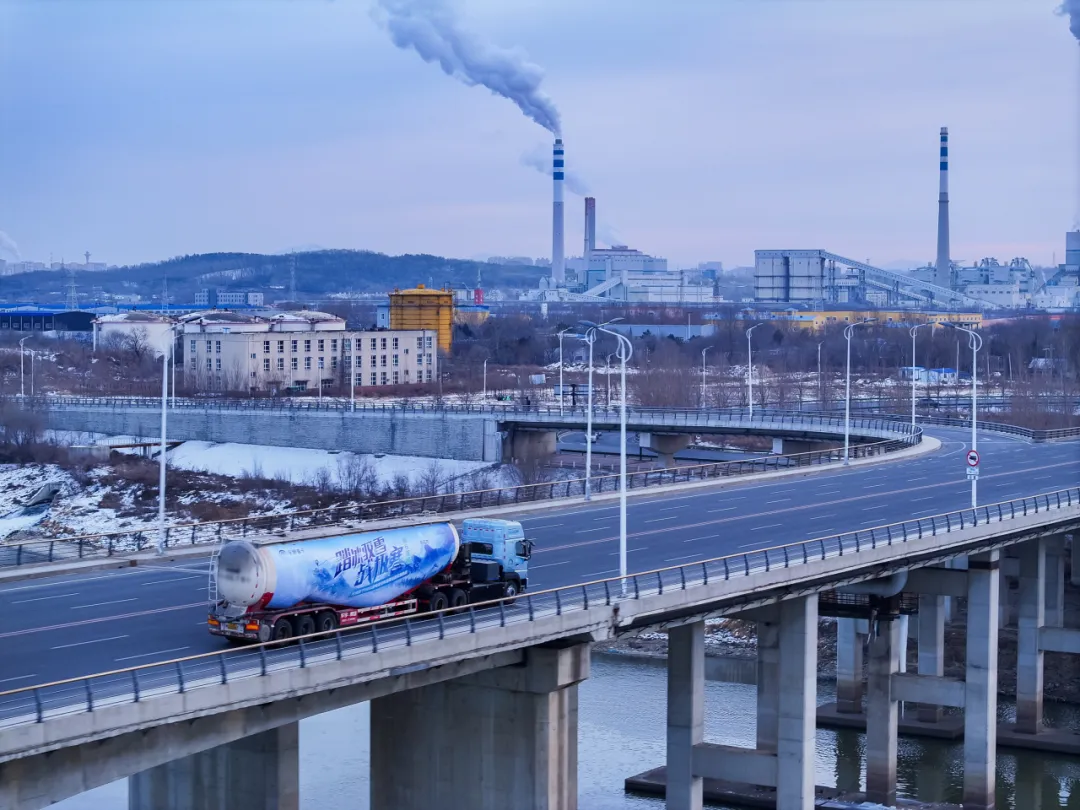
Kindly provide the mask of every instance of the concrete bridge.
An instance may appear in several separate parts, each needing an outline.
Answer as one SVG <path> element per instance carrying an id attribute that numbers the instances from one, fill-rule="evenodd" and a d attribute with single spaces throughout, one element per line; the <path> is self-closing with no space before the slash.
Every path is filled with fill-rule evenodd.
<path id="1" fill-rule="evenodd" d="M 1021 590 L 1017 733 L 1038 744 L 1041 728 L 1043 651 L 1080 652 L 1080 631 L 1050 626 L 1044 606 L 1057 592 L 1063 566 L 1046 562 L 1060 535 L 1080 528 L 1080 489 L 1073 489 L 633 575 L 534 593 L 511 605 L 499 604 L 305 639 L 296 647 L 268 646 L 197 656 L 0 694 L 0 808 L 30 810 L 129 775 L 131 807 L 254 810 L 298 808 L 298 720 L 361 700 L 372 700 L 372 807 L 411 810 L 447 804 L 484 810 L 511 807 L 569 810 L 576 807 L 577 684 L 587 677 L 590 643 L 657 626 L 669 630 L 666 790 L 670 810 L 701 808 L 704 779 L 720 779 L 774 787 L 778 810 L 806 810 L 813 806 L 818 596 L 838 590 L 864 600 L 873 624 L 866 695 L 867 799 L 890 805 L 895 798 L 899 701 L 964 708 L 964 807 L 973 810 L 994 808 L 999 598 L 1003 552 L 1015 549 Z M 754 750 L 703 742 L 704 620 L 714 616 L 739 616 L 758 622 L 758 735 Z M 942 676 L 944 597 L 967 597 L 967 677 L 956 681 Z M 901 674 L 897 601 L 902 593 L 920 597 L 919 673 Z"/>
<path id="2" fill-rule="evenodd" d="M 587 422 L 586 409 L 480 405 L 453 407 L 378 406 L 369 404 L 356 407 L 281 406 L 272 399 L 217 403 L 178 399 L 168 418 L 167 438 L 410 455 L 430 455 L 435 447 L 441 455 L 458 459 L 497 462 L 554 453 L 558 431 L 583 429 Z M 628 413 L 628 430 L 643 434 L 644 443 L 668 461 L 697 434 L 735 434 L 773 437 L 775 453 L 795 453 L 838 446 L 844 432 L 844 416 L 756 409 L 752 420 L 745 409 L 701 410 L 631 408 Z M 52 397 L 33 400 L 34 409 L 44 414 L 49 429 L 151 437 L 160 435 L 160 400 L 150 399 Z M 852 442 L 910 439 L 916 432 L 906 420 L 857 416 L 851 419 Z M 594 408 L 593 425 L 596 432 L 619 429 L 619 409 Z"/>

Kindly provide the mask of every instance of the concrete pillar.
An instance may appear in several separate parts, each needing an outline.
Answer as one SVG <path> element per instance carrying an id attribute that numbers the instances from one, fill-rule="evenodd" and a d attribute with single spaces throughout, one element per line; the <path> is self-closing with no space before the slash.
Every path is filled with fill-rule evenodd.
<path id="1" fill-rule="evenodd" d="M 691 436 L 688 434 L 642 434 L 643 439 L 647 438 L 641 446 L 647 447 L 653 450 L 665 468 L 675 466 L 674 454 L 689 447 Z"/>
<path id="2" fill-rule="evenodd" d="M 1056 537 L 1044 541 L 1046 562 L 1045 563 L 1045 625 L 1051 627 L 1064 627 L 1064 537 Z"/>
<path id="3" fill-rule="evenodd" d="M 967 615 L 964 732 L 964 782 L 963 805 L 966 810 L 995 810 L 996 759 L 999 590 L 999 553 L 994 551 L 970 556 L 968 567 L 968 594 Z"/>
<path id="4" fill-rule="evenodd" d="M 812 810 L 815 800 L 815 770 L 818 598 L 814 595 L 784 600 L 780 605 L 780 654 L 779 665 L 780 687 L 779 696 L 777 810 Z"/>
<path id="5" fill-rule="evenodd" d="M 779 665 L 780 659 L 780 629 L 777 621 L 757 621 L 757 750 L 776 753 L 777 749 L 778 721 L 780 683 Z"/>
<path id="6" fill-rule="evenodd" d="M 1070 581 L 1072 585 L 1080 587 L 1080 561 L 1078 553 L 1078 546 L 1077 539 L 1074 534 L 1065 534 L 1065 540 L 1070 558 Z"/>
<path id="7" fill-rule="evenodd" d="M 945 597 L 932 595 L 919 595 L 918 629 L 918 674 L 923 675 L 944 676 L 944 638 L 945 616 Z M 927 704 L 919 704 L 918 719 L 923 722 L 939 722 L 942 715 L 941 707 Z"/>
<path id="8" fill-rule="evenodd" d="M 1046 583 L 1046 564 L 1045 543 L 1042 539 L 1025 542 L 1019 548 L 1019 609 L 1017 655 L 1016 714 L 1016 730 L 1024 733 L 1037 734 L 1042 728 L 1043 706 L 1044 654 L 1040 647 L 1040 630 L 1044 623 L 1045 605 L 1043 594 Z"/>
<path id="9" fill-rule="evenodd" d="M 898 706 L 891 693 L 892 676 L 898 672 L 901 643 L 900 621 L 881 621 L 871 633 L 867 693 L 866 774 L 867 801 L 892 806 L 896 798 Z"/>
<path id="10" fill-rule="evenodd" d="M 140 772 L 128 779 L 129 810 L 299 810 L 299 757 L 298 724 L 292 723 L 276 729 L 260 733 Z"/>
<path id="11" fill-rule="evenodd" d="M 863 643 L 858 631 L 860 620 L 848 618 L 837 618 L 836 687 L 837 701 L 837 711 L 844 713 L 861 713 L 863 697 Z"/>
<path id="12" fill-rule="evenodd" d="M 666 792 L 666 807 L 670 810 L 701 810 L 703 803 L 703 779 L 694 775 L 693 764 L 693 747 L 703 742 L 704 688 L 704 621 L 670 629 L 668 646 Z"/>
<path id="13" fill-rule="evenodd" d="M 575 810 L 577 806 L 577 684 L 589 676 L 589 646 L 581 644 L 565 647 L 529 647 L 524 665 L 492 670 L 438 684 L 400 692 L 371 701 L 371 808 L 401 810 L 423 810 L 450 805 L 478 810 L 501 810 L 511 805 L 548 810 Z"/>
<path id="14" fill-rule="evenodd" d="M 545 458 L 555 453 L 557 449 L 557 435 L 555 431 L 547 431 L 527 430 L 519 428 L 509 431 L 507 438 L 510 448 L 504 449 L 503 456 L 512 460 L 528 461 Z"/>

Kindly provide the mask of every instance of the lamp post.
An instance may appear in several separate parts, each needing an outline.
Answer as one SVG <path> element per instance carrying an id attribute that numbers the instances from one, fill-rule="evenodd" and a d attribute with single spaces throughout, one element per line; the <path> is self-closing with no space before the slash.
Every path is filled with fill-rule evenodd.
<path id="1" fill-rule="evenodd" d="M 616 356 L 618 352 L 606 354 L 606 371 L 607 383 L 606 408 L 610 409 L 611 403 L 611 386 L 610 363 L 611 356 Z"/>
<path id="2" fill-rule="evenodd" d="M 818 403 L 819 409 L 823 409 L 823 389 L 821 371 L 821 351 L 824 340 L 817 343 L 817 375 Z"/>
<path id="3" fill-rule="evenodd" d="M 752 422 L 753 416 L 753 387 L 752 383 L 753 379 L 752 366 L 752 348 L 751 337 L 753 330 L 762 325 L 762 323 L 758 323 L 746 330 L 747 343 L 748 347 L 748 361 L 747 370 L 749 403 L 749 417 Z"/>
<path id="4" fill-rule="evenodd" d="M 156 550 L 158 555 L 165 554 L 167 533 L 165 511 L 166 471 L 166 435 L 169 361 L 171 352 L 171 344 L 166 345 L 162 358 L 163 365 L 162 384 L 161 419 L 161 433 L 159 455 L 159 488 L 158 511 L 159 533 Z"/>
<path id="5" fill-rule="evenodd" d="M 586 473 L 584 491 L 584 497 L 586 501 L 591 501 L 591 448 L 593 441 L 592 421 L 593 401 L 593 348 L 596 338 L 596 331 L 600 330 L 610 334 L 618 334 L 602 328 L 608 324 L 623 320 L 620 318 L 616 318 L 599 325 L 586 321 L 582 321 L 581 325 L 586 327 L 585 333 L 579 337 L 589 345 L 589 357 L 587 407 L 586 450 Z M 625 397 L 625 379 L 623 396 Z"/>
<path id="6" fill-rule="evenodd" d="M 911 370 L 912 378 L 911 405 L 911 424 L 914 428 L 916 424 L 916 367 L 916 337 L 918 329 L 932 324 L 927 323 L 923 323 L 912 326 L 909 330 L 910 335 L 912 339 L 912 366 Z"/>
<path id="7" fill-rule="evenodd" d="M 483 378 L 482 401 L 482 406 L 486 401 L 486 393 L 487 389 L 486 384 L 486 372 L 488 361 L 486 358 L 483 362 Z M 561 389 L 560 392 L 561 395 Z"/>
<path id="8" fill-rule="evenodd" d="M 972 350 L 971 429 L 971 450 L 977 452 L 977 353 L 983 344 L 982 336 L 973 330 L 950 323 L 945 323 L 948 327 L 967 334 L 969 346 Z M 977 505 L 977 483 L 978 469 L 976 465 L 975 472 L 971 476 L 971 503 L 973 510 Z M 959 374 L 959 367 L 956 372 Z"/>
<path id="9" fill-rule="evenodd" d="M 559 401 L 560 415 L 563 415 L 564 388 L 563 371 L 563 335 L 571 329 L 568 327 L 558 332 L 559 356 Z"/>
<path id="10" fill-rule="evenodd" d="M 851 338 L 855 327 L 873 322 L 875 318 L 870 318 L 847 325 L 844 330 L 844 336 L 846 340 L 846 375 L 845 398 L 845 420 L 843 465 L 847 466 L 849 462 L 850 438 L 850 371 L 851 349 Z"/>
<path id="11" fill-rule="evenodd" d="M 20 397 L 25 398 L 25 385 L 24 360 L 26 351 L 24 347 L 25 341 L 29 339 L 29 335 L 19 340 L 20 354 Z"/>
<path id="12" fill-rule="evenodd" d="M 701 350 L 702 362 L 702 367 L 701 372 L 702 376 L 701 391 L 701 399 L 699 407 L 704 408 L 706 400 L 706 353 L 713 347 L 706 347 Z"/>

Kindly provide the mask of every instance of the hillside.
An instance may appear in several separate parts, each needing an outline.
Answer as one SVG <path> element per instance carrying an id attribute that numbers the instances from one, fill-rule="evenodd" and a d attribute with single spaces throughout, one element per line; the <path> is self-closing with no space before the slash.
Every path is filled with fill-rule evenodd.
<path id="1" fill-rule="evenodd" d="M 214 253 L 183 256 L 159 262 L 122 267 L 99 273 L 75 272 L 80 301 L 99 300 L 103 294 L 140 295 L 143 302 L 159 300 L 163 281 L 167 279 L 170 299 L 177 302 L 191 301 L 198 290 L 208 288 L 263 291 L 269 300 L 288 294 L 291 268 L 294 261 L 298 297 L 304 300 L 341 292 L 378 293 L 423 283 L 432 286 L 472 287 L 480 269 L 485 287 L 534 288 L 546 268 L 527 266 L 503 266 L 422 254 L 393 256 L 368 251 L 322 250 L 284 255 L 270 255 L 246 253 Z M 9 302 L 33 300 L 45 303 L 60 303 L 66 299 L 66 279 L 57 272 L 41 272 L 5 277 L 2 288 L 3 299 Z"/>

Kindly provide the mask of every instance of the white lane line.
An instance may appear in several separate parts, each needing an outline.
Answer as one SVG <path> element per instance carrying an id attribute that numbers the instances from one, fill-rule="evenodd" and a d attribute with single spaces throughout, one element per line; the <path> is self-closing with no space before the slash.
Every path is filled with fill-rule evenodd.
<path id="1" fill-rule="evenodd" d="M 811 520 L 819 520 L 824 519 L 835 518 L 837 514 L 829 514 L 825 515 L 815 516 L 810 517 Z"/>
<path id="2" fill-rule="evenodd" d="M 541 525 L 537 525 L 530 522 L 528 526 L 532 529 L 543 529 L 557 527 L 564 525 L 561 523 L 547 524 Z"/>
<path id="3" fill-rule="evenodd" d="M 619 569 L 609 569 L 607 570 L 601 571 L 584 574 L 583 575 L 586 579 L 590 579 L 603 577 L 609 574 L 617 574 Z"/>
<path id="4" fill-rule="evenodd" d="M 595 527 L 597 528 L 585 529 L 578 530 L 574 533 L 580 534 L 581 533 L 585 533 L 603 531 L 608 531 L 607 527 Z M 613 531 L 615 529 L 610 529 Z"/>
<path id="5" fill-rule="evenodd" d="M 733 506 L 734 507 L 726 507 L 718 509 L 707 510 L 708 513 L 716 513 L 730 511 L 738 508 Z"/>
<path id="6" fill-rule="evenodd" d="M 930 476 L 918 476 L 916 477 L 912 477 L 908 479 L 907 478 L 908 482 L 923 480 L 927 480 Z"/>
<path id="7" fill-rule="evenodd" d="M 868 511 L 876 509 L 884 508 L 891 505 L 889 504 L 881 504 L 879 505 L 871 506 L 862 508 L 862 511 Z"/>
<path id="8" fill-rule="evenodd" d="M 73 592 L 73 593 L 54 595 L 43 597 L 37 597 L 28 599 L 14 600 L 10 603 L 13 605 L 33 602 L 50 600 L 63 598 L 66 597 L 78 595 L 79 592 Z"/>
<path id="9" fill-rule="evenodd" d="M 0 679 L 0 684 L 12 682 L 29 679 L 37 677 L 36 674 L 30 674 L 28 675 L 18 676 L 4 679 Z"/>
<path id="10" fill-rule="evenodd" d="M 936 496 L 925 496 L 927 497 L 917 498 L 911 499 L 911 502 L 919 502 L 933 499 Z"/>
<path id="11" fill-rule="evenodd" d="M 100 643 L 129 638 L 128 635 L 120 635 L 118 636 L 96 639 L 68 644 L 55 646 L 50 649 L 54 650 L 64 649 L 96 643 Z M 205 624 L 205 622 L 201 622 L 200 624 Z"/>
<path id="12" fill-rule="evenodd" d="M 572 562 L 568 560 L 566 561 L 536 565 L 530 565 L 529 567 L 532 569 L 538 569 L 570 564 L 568 563 Z"/>
<path id="13" fill-rule="evenodd" d="M 664 562 L 675 562 L 680 560 L 684 560 L 692 558 L 701 556 L 701 553 L 696 553 L 694 554 L 684 555 L 665 559 Z"/>
<path id="14" fill-rule="evenodd" d="M 84 605 L 71 606 L 71 609 L 83 609 L 115 604 L 137 601 L 137 597 L 125 598 L 127 599 L 112 600 L 103 602 Z"/>
<path id="15" fill-rule="evenodd" d="M 680 506 L 675 506 L 657 510 L 660 512 L 681 510 L 686 507 Z"/>
<path id="16" fill-rule="evenodd" d="M 664 518 L 649 519 L 642 522 L 646 523 L 653 523 L 666 521 L 678 518 L 674 514 L 672 516 L 662 517 Z"/>
<path id="17" fill-rule="evenodd" d="M 767 524 L 769 525 L 758 526 L 751 529 L 753 531 L 765 529 L 781 527 L 783 524 Z"/>
<path id="18" fill-rule="evenodd" d="M 877 484 L 865 485 L 864 488 L 876 488 L 883 487 L 886 485 L 882 483 L 883 484 Z"/>
<path id="19" fill-rule="evenodd" d="M 777 504 L 779 503 L 788 502 L 792 500 L 791 498 L 783 498 L 781 499 L 773 500 L 765 502 L 765 505 Z"/>
<path id="20" fill-rule="evenodd" d="M 814 491 L 820 494 L 832 494 L 839 493 L 843 490 L 839 489 L 819 490 Z"/>
<path id="21" fill-rule="evenodd" d="M 683 541 L 688 543 L 693 542 L 716 539 L 716 535 L 711 536 L 691 538 Z"/>
<path id="22" fill-rule="evenodd" d="M 163 584 L 174 582 L 185 581 L 195 579 L 204 579 L 200 576 L 189 576 L 183 577 L 139 583 L 143 586 Z"/>
<path id="23" fill-rule="evenodd" d="M 49 588 L 58 588 L 69 587 L 73 584 L 80 584 L 86 582 L 111 578 L 121 576 L 138 576 L 161 571 L 181 571 L 195 573 L 207 573 L 210 567 L 200 568 L 189 568 L 178 566 L 151 566 L 147 565 L 119 570 L 96 576 L 75 576 L 65 579 L 61 582 L 44 582 L 14 587 L 7 587 L 0 589 L 0 595 L 28 590 L 39 590 Z"/>
<path id="24" fill-rule="evenodd" d="M 631 553 L 648 550 L 647 546 L 642 547 L 638 547 L 632 548 L 627 549 L 627 553 Z M 609 556 L 615 556 L 619 554 L 619 551 L 613 551 L 615 552 L 610 552 Z"/>
<path id="25" fill-rule="evenodd" d="M 174 648 L 148 653 L 146 653 L 123 657 L 119 657 L 113 660 L 117 662 L 139 659 L 140 658 L 149 657 L 183 651 L 189 649 L 188 645 L 180 647 Z"/>
<path id="26" fill-rule="evenodd" d="M 811 533 L 811 537 L 826 537 L 831 536 L 837 533 L 837 530 L 834 528 L 822 528 Z"/>

